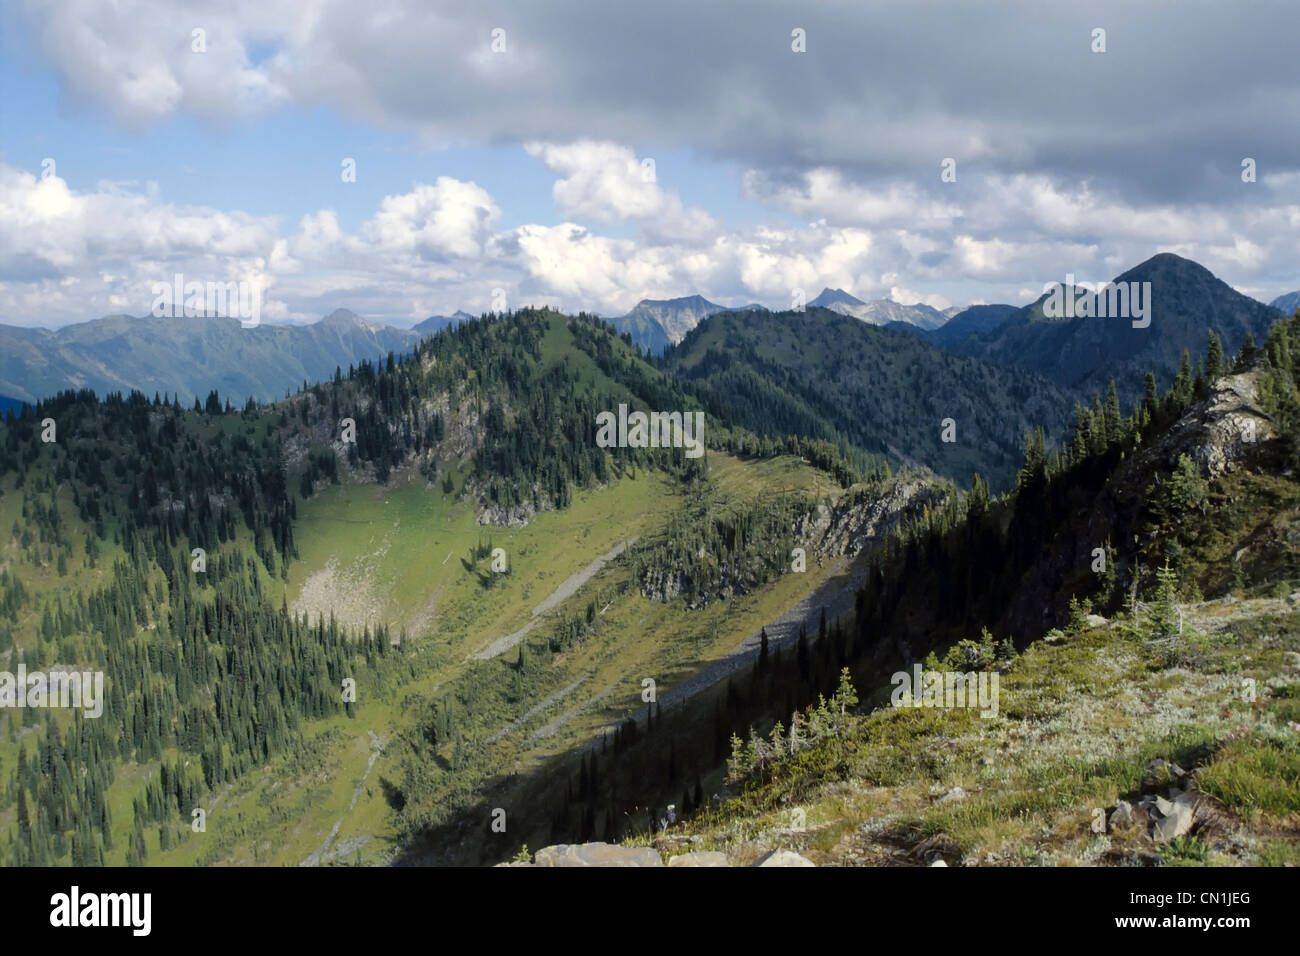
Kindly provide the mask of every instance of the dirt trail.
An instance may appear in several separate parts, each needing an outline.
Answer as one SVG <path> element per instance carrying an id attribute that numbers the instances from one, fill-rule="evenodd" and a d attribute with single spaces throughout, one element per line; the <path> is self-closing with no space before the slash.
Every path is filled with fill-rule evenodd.
<path id="1" fill-rule="evenodd" d="M 300 866 L 317 866 L 333 844 L 348 813 L 355 807 L 368 777 L 376 761 L 381 754 L 384 741 L 372 731 L 367 731 L 370 739 L 371 752 L 366 769 L 360 781 L 355 789 L 348 809 L 334 824 L 329 835 L 323 845 L 311 854 Z"/>
<path id="2" fill-rule="evenodd" d="M 551 736 L 560 729 L 574 716 L 583 710 L 597 703 L 615 690 L 618 685 L 612 684 L 590 699 L 533 732 L 528 739 L 530 741 Z"/>
<path id="3" fill-rule="evenodd" d="M 807 627 L 811 640 L 815 640 L 821 611 L 824 606 L 828 624 L 852 610 L 858 589 L 862 586 L 868 569 L 865 558 L 854 560 L 839 559 L 833 569 L 832 576 L 765 627 L 768 635 L 770 651 L 796 644 L 801 625 Z M 711 687 L 750 664 L 758 655 L 761 643 L 761 629 L 744 639 L 736 649 L 711 663 L 658 697 L 659 707 L 682 702 Z M 533 738 L 551 736 L 574 716 L 609 693 L 611 688 L 567 712 L 533 734 Z M 610 724 L 594 732 L 592 740 L 577 751 L 584 752 L 599 744 L 607 732 L 616 728 L 618 724 Z M 641 719 L 645 714 L 632 714 L 633 719 Z"/>
<path id="4" fill-rule="evenodd" d="M 546 709 L 552 704 L 566 696 L 584 682 L 587 678 L 583 676 L 562 689 L 552 694 L 520 717 L 488 738 L 486 743 L 491 744 L 513 730 L 521 726 L 533 717 Z"/>
<path id="5" fill-rule="evenodd" d="M 769 649 L 773 650 L 796 644 L 801 626 L 806 626 L 811 640 L 815 640 L 821 611 L 824 607 L 828 625 L 853 609 L 857 591 L 863 584 L 868 568 L 865 561 L 849 562 L 841 559 L 837 563 L 831 577 L 807 596 L 796 603 L 765 627 L 769 640 Z M 758 655 L 761 644 L 761 629 L 745 639 L 734 651 L 715 661 L 658 697 L 660 707 L 683 701 L 714 685 L 752 662 Z"/>
<path id="6" fill-rule="evenodd" d="M 497 639 L 467 659 L 486 660 L 496 657 L 517 645 L 540 621 L 541 616 L 554 608 L 574 594 L 608 563 L 616 558 L 638 539 L 632 538 L 624 541 L 605 554 L 598 557 L 587 566 L 564 581 L 546 598 L 533 608 L 531 620 L 522 628 L 508 635 Z"/>

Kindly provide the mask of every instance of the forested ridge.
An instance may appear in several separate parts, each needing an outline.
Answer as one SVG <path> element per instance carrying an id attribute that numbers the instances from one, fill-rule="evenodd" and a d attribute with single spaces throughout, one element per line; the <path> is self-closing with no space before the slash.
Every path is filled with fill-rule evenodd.
<path id="1" fill-rule="evenodd" d="M 813 308 L 803 312 L 715 313 L 666 354 L 662 365 L 682 382 L 689 383 L 713 408 L 751 430 L 796 434 L 845 446 L 896 463 L 921 464 L 966 485 L 977 470 L 1001 490 L 1010 486 L 1025 430 L 1039 426 L 1058 441 L 1066 430 L 1069 396 L 1043 377 L 949 354 L 908 332 L 876 327 L 825 309 Z"/>
<path id="2" fill-rule="evenodd" d="M 853 688 L 880 688 L 890 669 L 934 653 L 926 667 L 950 666 L 965 671 L 1000 666 L 1053 627 L 1077 631 L 1087 610 L 1119 614 L 1139 599 L 1155 608 L 1152 627 L 1169 627 L 1175 603 L 1239 591 L 1270 593 L 1300 586 L 1300 550 L 1264 535 L 1282 501 L 1300 502 L 1294 480 L 1271 477 L 1300 463 L 1300 370 L 1290 346 L 1300 332 L 1299 317 L 1276 323 L 1261 348 L 1248 339 L 1236 358 L 1228 358 L 1212 333 L 1197 373 L 1189 356 L 1163 396 L 1148 375 L 1145 395 L 1124 415 L 1114 392 L 1076 409 L 1070 440 L 1051 449 L 1037 428 L 1026 439 L 1013 489 L 994 495 L 983 479 L 898 526 L 875 552 L 852 614 L 802 633 L 792 653 L 764 649 L 752 666 L 717 691 L 664 711 L 654 704 L 577 758 L 559 759 L 527 791 L 528 825 L 546 832 L 545 843 L 619 839 L 657 833 L 663 823 L 650 808 L 674 802 L 680 814 L 690 814 L 708 802 L 701 780 L 718 781 L 718 767 L 737 785 L 766 768 L 797 735 L 799 751 L 836 728 L 836 701 L 855 698 Z M 1210 483 L 1186 454 L 1174 468 L 1155 461 L 1134 472 L 1141 450 L 1166 438 L 1192 406 L 1209 398 L 1217 377 L 1246 371 L 1258 376 L 1265 412 L 1276 426 L 1276 436 L 1260 445 L 1252 468 Z M 411 823 L 417 846 L 447 847 L 449 829 L 477 820 L 473 793 L 462 793 L 465 810 L 445 824 L 447 813 Z M 479 696 L 495 681 L 504 691 L 510 678 L 505 668 L 499 675 L 477 674 L 474 683 Z M 1254 542 L 1250 563 L 1224 562 L 1246 537 Z M 403 798 L 419 801 L 423 777 L 407 776 Z M 537 664 L 521 655 L 518 666 L 528 675 Z M 694 592 L 685 589 L 673 599 L 692 601 Z M 740 521 L 730 533 L 753 533 Z M 1097 564 L 1092 548 L 1100 547 L 1106 560 Z"/>
<path id="3" fill-rule="evenodd" d="M 599 449 L 591 439 L 596 414 L 626 400 L 651 409 L 688 409 L 699 405 L 598 320 L 532 310 L 444 329 L 406 356 L 359 365 L 271 405 L 233 407 L 216 392 L 186 408 L 175 397 L 65 392 L 7 415 L 0 427 L 0 488 L 16 509 L 0 570 L 0 651 L 11 666 L 89 668 L 106 673 L 104 714 L 98 719 L 28 708 L 6 710 L 6 737 L 18 756 L 2 792 L 13 813 L 5 856 L 11 863 L 100 862 L 115 851 L 107 791 L 123 762 L 159 763 L 157 774 L 134 803 L 127 862 L 145 861 L 144 828 L 157 826 L 163 848 L 184 836 L 196 799 L 276 755 L 302 747 L 302 722 L 353 711 L 340 692 L 344 678 L 363 682 L 371 694 L 411 676 L 403 639 L 382 625 L 350 632 L 331 620 L 310 622 L 289 612 L 277 584 L 297 555 L 294 533 L 298 502 L 324 483 L 345 479 L 386 482 L 397 468 L 412 469 L 487 508 L 566 507 L 574 488 L 598 486 L 623 469 L 663 468 L 689 483 L 700 468 L 677 449 L 663 456 L 644 449 Z M 706 438 L 776 455 L 798 439 L 758 438 L 714 418 Z M 854 474 L 838 450 L 823 442 L 808 451 L 846 481 Z M 34 588 L 32 579 L 64 581 L 64 586 Z"/>

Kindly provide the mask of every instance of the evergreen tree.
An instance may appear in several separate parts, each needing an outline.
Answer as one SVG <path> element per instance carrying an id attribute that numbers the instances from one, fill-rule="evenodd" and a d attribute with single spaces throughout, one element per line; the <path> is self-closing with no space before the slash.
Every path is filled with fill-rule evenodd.
<path id="1" fill-rule="evenodd" d="M 1169 638 L 1182 632 L 1182 615 L 1178 603 L 1178 575 L 1166 558 L 1165 564 L 1157 570 L 1157 586 L 1154 600 L 1150 608 L 1150 625 L 1154 636 L 1160 638 Z"/>
<path id="2" fill-rule="evenodd" d="M 1209 329 L 1209 341 L 1205 364 L 1205 374 L 1208 381 L 1212 382 L 1224 373 L 1224 357 L 1221 342 L 1214 330 Z"/>
<path id="3" fill-rule="evenodd" d="M 1154 415 L 1157 408 L 1158 400 L 1158 395 L 1156 379 L 1153 371 L 1148 371 L 1144 377 L 1144 396 L 1142 402 L 1142 408 L 1149 415 Z"/>
<path id="4" fill-rule="evenodd" d="M 1238 355 L 1234 368 L 1238 371 L 1244 371 L 1252 367 L 1255 361 L 1258 351 L 1257 347 L 1252 334 L 1248 330 Z"/>
<path id="5" fill-rule="evenodd" d="M 838 687 L 833 699 L 841 723 L 857 707 L 859 700 L 855 689 L 852 683 L 849 667 L 845 667 L 841 670 Z"/>
<path id="6" fill-rule="evenodd" d="M 1113 379 L 1109 384 L 1107 396 L 1104 408 L 1104 426 L 1107 446 L 1118 444 L 1122 439 L 1122 430 L 1123 418 L 1117 391 Z"/>

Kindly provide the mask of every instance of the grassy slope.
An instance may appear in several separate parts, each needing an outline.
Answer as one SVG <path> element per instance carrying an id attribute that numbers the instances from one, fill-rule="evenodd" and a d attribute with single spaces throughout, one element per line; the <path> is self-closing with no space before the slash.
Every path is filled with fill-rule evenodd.
<path id="1" fill-rule="evenodd" d="M 1184 605 L 1185 632 L 1171 639 L 1155 640 L 1142 612 L 1135 625 L 1127 616 L 1068 635 L 1052 631 L 1021 653 L 1001 679 L 999 716 L 987 720 L 966 709 L 891 708 L 888 674 L 860 690 L 865 712 L 848 733 L 775 765 L 771 775 L 722 792 L 727 801 L 686 821 L 656 841 L 664 853 L 717 848 L 739 864 L 777 847 L 793 849 L 824 865 L 921 865 L 935 861 L 988 865 L 1165 864 L 1274 865 L 1300 862 L 1300 590 L 1288 557 L 1300 535 L 1300 482 L 1293 477 L 1242 468 L 1214 482 L 1209 516 L 1184 552 L 1187 580 L 1216 599 Z M 1157 756 L 1192 772 L 1202 800 L 1189 841 L 1164 851 L 1137 831 L 1093 832 L 1095 813 L 1153 792 L 1164 797 L 1172 780 L 1148 778 L 1147 767 Z M 794 832 L 790 810 L 799 807 L 806 813 L 806 830 Z M 1248 577 L 1234 586 L 1230 569 L 1238 554 Z M 1246 700 L 1246 679 L 1254 680 L 1255 701 Z M 956 786 L 966 796 L 939 801 Z"/>
<path id="2" fill-rule="evenodd" d="M 778 765 L 768 780 L 756 780 L 719 808 L 699 815 L 660 843 L 665 850 L 722 849 L 736 862 L 748 862 L 770 847 L 792 848 L 823 865 L 919 865 L 939 859 L 982 865 L 1151 863 L 1161 859 L 1152 843 L 1134 830 L 1097 834 L 1091 827 L 1097 809 L 1112 812 L 1120 798 L 1135 802 L 1144 793 L 1164 793 L 1172 781 L 1148 776 L 1148 764 L 1158 756 L 1192 772 L 1207 798 L 1197 813 L 1196 841 L 1182 853 L 1165 851 L 1163 862 L 1207 862 L 1219 865 L 1300 863 L 1300 748 L 1288 723 L 1300 717 L 1300 617 L 1280 598 L 1203 604 L 1190 613 L 1187 632 L 1176 654 L 1119 620 L 1029 648 L 1002 678 L 1000 715 L 986 720 L 971 710 L 882 707 L 857 721 L 849 732 Z M 806 830 L 795 832 L 790 811 L 797 806 L 806 813 Z M 1243 701 L 1243 678 L 1257 681 L 1257 701 Z M 958 786 L 966 796 L 940 799 Z"/>
<path id="3" fill-rule="evenodd" d="M 470 508 L 422 482 L 395 480 L 391 488 L 346 483 L 299 503 L 298 541 L 303 558 L 292 566 L 285 594 L 293 607 L 307 584 L 332 563 L 338 569 L 329 599 L 354 608 L 348 585 L 362 580 L 376 619 L 409 626 L 407 653 L 419 655 L 419 677 L 395 691 L 369 697 L 361 687 L 357 717 L 309 723 L 303 754 L 277 757 L 260 775 L 251 775 L 208 799 L 207 833 L 160 853 L 156 827 L 146 831 L 150 864 L 241 863 L 296 865 L 325 843 L 336 821 L 343 821 L 326 862 L 381 862 L 395 847 L 391 815 L 380 780 L 397 781 L 401 777 L 389 754 L 378 757 L 354 808 L 348 808 L 370 757 L 370 731 L 387 741 L 410 718 L 403 702 L 424 697 L 465 671 L 467 654 L 528 621 L 533 607 L 559 583 L 625 538 L 651 531 L 678 500 L 662 476 L 644 472 L 600 490 L 578 493 L 569 510 L 543 513 L 526 528 L 482 529 Z M 494 743 L 497 765 L 522 772 L 550 756 L 586 742 L 604 726 L 638 708 L 642 677 L 654 676 L 662 692 L 706 661 L 725 654 L 751 632 L 822 582 L 828 573 L 813 566 L 806 575 L 789 575 L 749 598 L 693 613 L 627 593 L 605 610 L 599 636 L 559 656 L 545 687 L 499 721 L 502 729 L 547 697 L 581 679 L 579 686 Z M 709 458 L 719 501 L 725 505 L 793 487 L 832 493 L 833 482 L 792 458 L 746 463 L 715 452 Z M 129 766 L 110 790 L 120 858 L 130 830 L 130 804 L 156 766 Z M 471 572 L 461 563 L 482 533 L 507 551 L 512 567 L 489 589 L 484 588 L 487 561 Z M 558 609 L 577 614 L 596 591 L 627 581 L 627 568 L 612 563 Z M 472 666 L 503 667 L 515 661 L 513 649 L 497 660 Z M 545 620 L 527 639 L 538 642 L 546 633 Z M 550 734 L 533 736 L 539 728 L 558 722 Z"/>
<path id="4" fill-rule="evenodd" d="M 466 671 L 466 655 L 530 621 L 532 609 L 561 582 L 624 539 L 652 531 L 680 502 L 662 474 L 647 472 L 622 478 L 605 488 L 577 493 L 570 509 L 542 514 L 524 528 L 480 528 L 471 506 L 408 471 L 396 471 L 387 487 L 352 482 L 324 489 L 300 504 L 295 533 L 302 558 L 290 565 L 289 581 L 264 578 L 265 588 L 302 612 L 334 611 L 345 624 L 386 623 L 395 631 L 405 626 L 416 679 L 398 689 L 374 694 L 361 687 L 358 717 L 308 723 L 301 752 L 274 757 L 265 769 L 203 798 L 208 831 L 162 853 L 157 827 L 146 828 L 150 864 L 237 863 L 297 864 L 322 845 L 341 818 L 335 849 L 358 836 L 365 842 L 362 861 L 375 862 L 391 851 L 391 818 L 379 779 L 401 779 L 385 755 L 378 759 L 354 808 L 348 809 L 369 760 L 373 733 L 383 742 L 413 717 L 405 708 Z M 581 684 L 496 744 L 506 759 L 518 761 L 571 746 L 638 704 L 641 675 L 651 672 L 667 687 L 702 661 L 725 653 L 766 619 L 818 585 L 824 576 L 815 568 L 806 576 L 788 576 L 745 602 L 747 610 L 735 616 L 720 607 L 699 615 L 647 601 L 634 592 L 603 610 L 601 637 L 559 655 L 547 684 L 499 721 L 503 729 L 538 702 L 581 679 Z M 15 542 L 6 542 L 1 560 L 18 573 L 33 596 L 15 630 L 20 642 L 37 627 L 44 606 L 56 594 L 102 586 L 121 551 L 105 543 L 95 569 L 83 567 L 81 547 L 85 537 L 65 486 L 57 496 L 74 553 L 67 576 L 23 559 Z M 791 488 L 831 494 L 833 482 L 794 459 L 747 463 L 711 452 L 716 498 L 722 507 Z M 131 803 L 157 773 L 157 761 L 122 764 L 109 795 L 116 847 L 106 854 L 109 864 L 122 864 L 131 827 Z M 564 321 L 556 316 L 543 342 L 543 362 L 568 364 L 571 375 L 592 386 L 605 377 L 587 354 L 575 350 Z M 269 413 L 250 423 L 231 416 L 196 421 L 206 443 L 220 431 L 261 441 L 275 417 Z M 557 610 L 579 614 L 596 591 L 630 583 L 627 570 L 614 563 Z M 467 570 L 471 546 L 488 537 L 508 554 L 510 574 L 489 575 L 486 560 Z M 9 482 L 0 495 L 0 529 L 20 523 L 21 498 Z M 0 740 L 0 777 L 13 771 L 18 747 Z M 516 658 L 514 650 L 475 667 L 501 667 Z M 31 755 L 40 730 L 18 728 Z M 235 545 L 251 554 L 251 536 L 241 527 Z M 0 831 L 13 826 L 13 809 L 0 811 Z M 545 640 L 546 620 L 528 638 Z M 555 724 L 546 736 L 531 736 L 542 724 Z"/>

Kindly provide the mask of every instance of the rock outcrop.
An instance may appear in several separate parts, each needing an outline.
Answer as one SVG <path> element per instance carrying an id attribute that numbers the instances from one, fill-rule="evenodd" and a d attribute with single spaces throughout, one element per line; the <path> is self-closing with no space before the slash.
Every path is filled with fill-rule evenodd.
<path id="1" fill-rule="evenodd" d="M 1275 436 L 1274 424 L 1261 407 L 1260 390 L 1262 371 L 1251 370 L 1217 379 L 1208 398 L 1191 406 L 1178 421 L 1160 439 L 1138 457 L 1140 462 L 1161 462 L 1172 470 L 1181 455 L 1188 454 L 1210 477 L 1234 470 L 1257 449 L 1260 444 Z"/>
<path id="2" fill-rule="evenodd" d="M 1248 467 L 1265 442 L 1275 436 L 1275 427 L 1262 408 L 1259 395 L 1264 372 L 1252 370 L 1215 379 L 1210 396 L 1189 406 L 1179 419 L 1150 444 L 1139 447 L 1120 464 L 1105 491 L 1073 520 L 1068 531 L 1059 534 L 1046 558 L 1028 572 L 1008 606 L 1005 627 L 1012 636 L 1026 639 L 1042 634 L 1065 616 L 1070 592 L 1066 582 L 1092 566 L 1094 550 L 1109 537 L 1116 550 L 1116 570 L 1122 588 L 1130 588 L 1132 569 L 1129 556 L 1143 528 L 1143 510 L 1148 497 L 1169 479 L 1184 454 L 1196 462 L 1202 475 L 1213 478 Z"/>
<path id="3" fill-rule="evenodd" d="M 648 847 L 627 847 L 600 842 L 585 844 L 561 844 L 543 848 L 537 851 L 531 864 L 518 861 L 510 865 L 530 865 L 540 867 L 663 867 L 663 862 L 658 852 Z"/>
<path id="4" fill-rule="evenodd" d="M 926 507 L 939 507 L 947 496 L 945 484 L 930 474 L 910 472 L 893 477 L 882 485 L 851 489 L 829 509 L 822 505 L 799 521 L 793 530 L 796 540 L 822 557 L 855 556 L 875 542 L 883 540 L 897 524 L 920 516 Z"/>
<path id="5" fill-rule="evenodd" d="M 509 867 L 529 866 L 546 867 L 664 867 L 659 851 L 650 847 L 628 847 L 599 842 L 584 844 L 562 844 L 546 847 L 537 851 L 532 862 L 516 860 L 500 864 Z M 715 867 L 728 867 L 732 865 L 724 853 L 717 851 L 693 851 L 671 857 L 667 866 L 682 868 Z M 797 853 L 786 850 L 773 850 L 760 857 L 753 865 L 759 867 L 814 867 L 814 863 Z"/>

